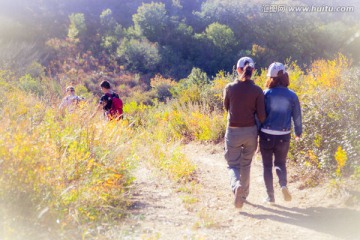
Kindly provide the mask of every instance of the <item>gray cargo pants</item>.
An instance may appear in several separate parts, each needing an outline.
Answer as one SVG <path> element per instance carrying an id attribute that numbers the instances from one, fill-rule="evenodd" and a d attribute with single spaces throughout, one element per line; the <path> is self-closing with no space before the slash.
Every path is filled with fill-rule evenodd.
<path id="1" fill-rule="evenodd" d="M 247 197 L 249 193 L 250 177 L 250 171 L 252 159 L 255 152 L 257 148 L 257 141 L 258 131 L 256 126 L 251 127 L 227 127 L 225 138 L 225 159 L 227 160 L 232 191 L 235 192 L 235 189 L 239 183 L 244 190 L 245 196 L 243 197 Z"/>

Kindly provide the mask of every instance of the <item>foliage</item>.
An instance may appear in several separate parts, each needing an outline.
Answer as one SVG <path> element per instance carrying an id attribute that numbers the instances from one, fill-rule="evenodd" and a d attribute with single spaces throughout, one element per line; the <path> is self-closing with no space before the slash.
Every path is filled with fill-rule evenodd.
<path id="1" fill-rule="evenodd" d="M 37 62 L 43 57 L 45 50 L 39 46 L 39 44 L 35 42 L 30 42 L 15 40 L 7 42 L 1 41 L 0 37 L 0 70 L 9 70 L 15 72 L 19 75 L 23 75 L 30 72 L 28 68 L 36 62 Z"/>
<path id="2" fill-rule="evenodd" d="M 259 64 L 256 65 L 263 65 L 262 63 L 271 63 L 276 59 L 273 57 L 277 55 L 275 51 L 271 49 L 266 47 L 267 46 L 262 46 L 257 44 L 253 44 L 251 50 L 251 55 L 256 63 L 261 63 Z"/>
<path id="3" fill-rule="evenodd" d="M 233 74 L 222 72 L 221 70 L 216 76 L 211 83 L 211 85 L 206 94 L 204 94 L 208 103 L 211 108 L 216 109 L 222 109 L 223 107 L 223 92 L 227 84 L 235 80 L 236 79 L 235 74 L 238 74 L 234 72 Z"/>
<path id="4" fill-rule="evenodd" d="M 143 34 L 149 41 L 154 42 L 159 42 L 163 40 L 169 25 L 169 18 L 166 11 L 165 4 L 161 3 L 151 2 L 153 3 L 147 4 L 143 3 L 138 9 L 136 14 L 133 15 L 133 19 L 135 28 Z"/>
<path id="5" fill-rule="evenodd" d="M 30 74 L 26 74 L 26 75 L 20 78 L 19 81 L 19 88 L 27 92 L 30 92 L 41 96 L 44 92 L 44 90 L 42 87 L 41 82 L 36 79 L 32 78 Z"/>
<path id="6" fill-rule="evenodd" d="M 100 16 L 101 30 L 101 46 L 105 49 L 107 50 L 110 55 L 114 52 L 115 52 L 118 45 L 119 40 L 122 36 L 124 33 L 121 25 L 117 23 L 113 16 L 111 9 L 107 9 L 102 12 Z"/>
<path id="7" fill-rule="evenodd" d="M 175 80 L 163 78 L 161 75 L 156 75 L 155 77 L 151 79 L 150 86 L 155 90 L 157 97 L 158 100 L 162 102 L 163 102 L 172 97 L 171 88 L 175 86 L 176 84 Z"/>
<path id="8" fill-rule="evenodd" d="M 348 159 L 347 154 L 341 147 L 342 146 L 339 146 L 336 152 L 334 157 L 337 163 L 337 167 L 336 172 L 337 176 L 341 176 L 341 172 L 345 165 Z"/>
<path id="9" fill-rule="evenodd" d="M 1 109 L 4 126 L 1 130 L 1 149 L 0 153 L 1 165 L 1 202 L 9 206 L 27 203 L 35 209 L 49 209 L 47 214 L 61 221 L 64 227 L 71 223 L 81 223 L 101 219 L 108 221 L 122 216 L 126 205 L 125 192 L 132 180 L 130 173 L 133 163 L 131 159 L 131 150 L 126 147 L 125 143 L 130 135 L 125 133 L 127 129 L 121 125 L 112 123 L 100 124 L 85 118 L 89 106 L 83 105 L 76 114 L 68 114 L 60 117 L 55 110 L 50 108 L 30 95 L 16 90 L 5 95 L 8 102 Z M 13 200 L 7 203 L 3 202 L 9 199 Z"/>
<path id="10" fill-rule="evenodd" d="M 181 151 L 181 148 L 177 147 L 172 143 L 165 144 L 161 142 L 157 142 L 155 138 L 152 145 L 148 146 L 151 150 L 147 153 L 151 155 L 146 157 L 153 165 L 166 173 L 169 177 L 175 181 L 180 182 L 188 182 L 192 180 L 194 176 L 195 170 L 195 165 L 189 160 L 186 157 Z"/>
<path id="11" fill-rule="evenodd" d="M 236 44 L 236 40 L 233 32 L 232 29 L 225 25 L 215 22 L 208 26 L 205 31 L 205 35 L 214 45 L 214 46 L 218 47 L 221 52 L 225 51 L 232 48 L 237 45 Z"/>
<path id="12" fill-rule="evenodd" d="M 240 2 L 233 0 L 180 1 L 164 0 L 156 2 L 135 0 L 130 2 L 124 0 L 112 1 L 102 4 L 95 1 L 67 1 L 53 0 L 39 4 L 27 2 L 13 10 L 14 5 L 5 4 L 2 25 L 2 33 L 3 45 L 13 42 L 15 38 L 18 42 L 14 46 L 24 43 L 29 49 L 30 62 L 35 60 L 47 66 L 61 54 L 51 55 L 52 51 L 44 47 L 49 38 L 65 40 L 63 36 L 68 36 L 68 41 L 77 47 L 73 57 L 91 51 L 96 59 L 106 59 L 112 61 L 116 59 L 116 51 L 123 42 L 130 39 L 145 39 L 150 42 L 158 44 L 159 58 L 161 62 L 161 69 L 146 65 L 141 69 L 134 68 L 129 62 L 120 62 L 115 68 L 124 64 L 125 69 L 133 72 L 150 73 L 149 79 L 158 73 L 178 80 L 188 75 L 192 68 L 196 67 L 214 77 L 220 70 L 231 71 L 237 59 L 244 55 L 251 55 L 256 61 L 258 67 L 266 67 L 275 59 L 282 62 L 289 58 L 296 62 L 303 70 L 316 59 L 328 59 L 338 52 L 354 59 L 355 64 L 359 62 L 359 21 L 355 12 L 343 14 L 302 14 L 283 13 L 273 14 L 264 12 L 264 7 L 253 1 L 247 2 Z M 9 55 L 17 56 L 9 48 L 5 48 L 5 58 Z M 113 70 L 113 63 L 103 65 L 109 70 Z M 7 64 L 14 70 L 21 64 Z M 308 1 L 300 0 L 302 4 L 309 5 Z M 10 15 L 17 10 L 18 15 Z"/>
<path id="13" fill-rule="evenodd" d="M 206 74 L 198 68 L 193 68 L 190 74 L 187 78 L 181 80 L 172 90 L 172 94 L 179 99 L 179 102 L 186 103 L 191 102 L 196 103 L 200 103 L 202 100 L 202 95 L 205 91 L 205 89 L 209 87 L 209 83 L 210 81 Z"/>
<path id="14" fill-rule="evenodd" d="M 47 93 L 43 96 L 47 101 L 40 100 L 32 91 L 26 92 L 10 85 L 15 78 L 11 73 L 3 71 L 0 74 L 0 91 L 6 100 L 0 101 L 1 120 L 4 126 L 0 129 L 0 162 L 1 168 L 0 187 L 0 203 L 7 208 L 10 213 L 19 209 L 27 214 L 20 213 L 13 216 L 20 219 L 37 219 L 35 223 L 39 225 L 58 222 L 61 229 L 66 229 L 78 226 L 82 227 L 91 228 L 94 221 L 109 222 L 120 219 L 126 212 L 129 190 L 133 181 L 132 172 L 135 166 L 147 162 L 158 168 L 176 182 L 186 183 L 194 179 L 196 166 L 184 156 L 180 144 L 175 143 L 180 137 L 170 142 L 168 137 L 162 138 L 158 136 L 164 133 L 171 134 L 172 128 L 163 121 L 158 125 L 155 112 L 161 113 L 163 109 L 158 106 L 151 107 L 133 102 L 125 103 L 124 109 L 125 119 L 120 122 L 106 122 L 98 115 L 93 118 L 89 118 L 89 112 L 93 112 L 94 104 L 90 101 L 79 104 L 75 112 L 63 114 L 47 104 L 49 99 Z M 20 83 L 25 81 L 35 82 L 30 75 L 25 75 Z M 77 91 L 86 93 L 86 88 L 81 85 L 76 85 Z M 159 75 L 160 81 L 154 83 L 161 83 L 162 79 Z"/>
<path id="15" fill-rule="evenodd" d="M 336 88 L 342 88 L 343 81 L 342 78 L 343 71 L 349 69 L 350 63 L 348 59 L 343 55 L 339 54 L 337 58 L 333 60 L 319 60 L 314 62 L 311 67 L 310 71 L 311 75 L 309 75 L 310 79 L 307 81 L 309 85 L 306 86 L 308 91 L 313 91 L 315 87 L 317 89 L 321 88 L 325 89 Z"/>
<path id="16" fill-rule="evenodd" d="M 355 166 L 353 177 L 355 179 L 360 179 L 360 168 L 358 165 L 356 168 Z"/>
<path id="17" fill-rule="evenodd" d="M 117 50 L 117 53 L 121 61 L 125 64 L 128 69 L 145 73 L 150 70 L 154 70 L 157 69 L 157 66 L 161 59 L 158 48 L 157 44 L 154 44 L 145 39 L 140 40 L 134 39 L 125 39 L 121 44 Z"/>
<path id="18" fill-rule="evenodd" d="M 68 38 L 75 42 L 77 41 L 76 39 L 80 37 L 80 36 L 84 34 L 87 28 L 85 22 L 85 15 L 81 13 L 74 13 L 69 16 L 70 22 L 69 28 L 68 31 Z"/>
<path id="19" fill-rule="evenodd" d="M 245 55 L 252 56 L 256 62 L 257 72 L 254 77 L 255 83 L 263 87 L 266 80 L 266 67 L 273 61 L 286 62 L 290 78 L 290 88 L 298 94 L 302 107 L 304 132 L 300 142 L 291 142 L 290 159 L 307 172 L 310 180 L 304 180 L 304 185 L 311 186 L 319 182 L 320 173 L 330 173 L 338 177 L 351 175 L 359 177 L 360 136 L 359 132 L 360 94 L 359 69 L 351 64 L 359 62 L 358 47 L 358 23 L 352 15 L 345 19 L 338 14 L 329 17 L 282 14 L 265 14 L 254 3 L 231 0 L 183 1 L 111 1 L 105 5 L 83 0 L 71 2 L 80 13 L 72 13 L 66 8 L 70 2 L 55 0 L 41 3 L 48 7 L 40 7 L 29 1 L 17 9 L 28 22 L 18 19 L 23 26 L 14 29 L 29 29 L 29 34 L 20 33 L 21 39 L 14 43 L 8 35 L 8 41 L 1 44 L 0 69 L 12 69 L 16 73 L 0 70 L 0 108 L 2 127 L 0 131 L 0 203 L 11 209 L 27 209 L 32 218 L 45 222 L 59 219 L 61 229 L 87 222 L 116 220 L 125 214 L 133 169 L 136 164 L 148 163 L 159 169 L 176 182 L 188 183 L 196 178 L 196 167 L 181 151 L 181 144 L 189 141 L 214 142 L 221 141 L 225 131 L 226 115 L 222 108 L 223 88 L 237 77 L 233 68 L 238 58 Z M 107 123 L 98 115 L 92 119 L 88 119 L 100 94 L 99 83 L 103 80 L 108 80 L 124 101 L 125 119 L 119 123 Z M 76 113 L 58 113 L 56 109 L 65 86 L 75 85 L 77 93 L 88 98 L 79 107 Z M 329 60 L 336 52 L 343 52 L 333 59 Z M 54 27 L 53 21 L 60 22 Z"/>
<path id="20" fill-rule="evenodd" d="M 188 103 L 181 104 L 175 101 L 172 101 L 165 106 L 154 112 L 153 121 L 156 122 L 160 132 L 163 135 L 158 138 L 163 138 L 168 140 L 175 139 L 186 141 L 192 140 L 205 142 L 210 141 L 216 142 L 223 137 L 225 129 L 225 116 L 219 112 L 211 110 L 208 105 L 204 104 L 188 102 Z"/>
<path id="21" fill-rule="evenodd" d="M 297 90 L 302 106 L 304 132 L 301 142 L 291 149 L 291 154 L 292 158 L 308 167 L 315 167 L 325 171 L 340 173 L 340 171 L 346 175 L 350 174 L 359 161 L 359 136 L 358 132 L 359 126 L 357 119 L 359 102 L 358 93 L 360 87 L 358 82 L 357 69 L 350 70 L 349 62 L 344 56 L 340 55 L 336 58 L 328 61 L 320 60 L 314 62 L 308 74 L 304 74 L 293 64 L 293 72 L 290 71 L 290 77 L 291 87 Z"/>

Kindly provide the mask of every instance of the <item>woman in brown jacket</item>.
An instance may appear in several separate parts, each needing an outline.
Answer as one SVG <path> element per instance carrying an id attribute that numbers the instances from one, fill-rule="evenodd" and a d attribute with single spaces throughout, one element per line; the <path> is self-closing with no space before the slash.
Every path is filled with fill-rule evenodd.
<path id="1" fill-rule="evenodd" d="M 248 57 L 239 58 L 237 65 L 238 79 L 226 86 L 224 90 L 224 107 L 228 113 L 228 122 L 225 137 L 225 159 L 227 160 L 231 185 L 232 190 L 235 195 L 234 203 L 236 208 L 241 208 L 249 193 L 250 170 L 252 159 L 257 147 L 258 128 L 256 122 L 256 116 L 261 123 L 265 120 L 265 116 L 264 95 L 262 89 L 254 83 L 251 79 L 254 69 L 254 63 L 252 59 Z"/>

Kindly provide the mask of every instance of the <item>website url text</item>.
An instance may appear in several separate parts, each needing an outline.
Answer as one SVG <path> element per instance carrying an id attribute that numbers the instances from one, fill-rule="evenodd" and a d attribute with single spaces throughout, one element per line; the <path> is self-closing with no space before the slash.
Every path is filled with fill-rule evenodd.
<path id="1" fill-rule="evenodd" d="M 300 12 L 318 13 L 323 12 L 329 12 L 333 13 L 337 12 L 341 13 L 352 12 L 356 11 L 354 6 L 329 6 L 325 5 L 321 6 L 292 6 L 286 5 L 270 4 L 268 5 L 263 5 L 262 10 L 265 13 L 270 13 L 295 12 L 293 13 Z"/>

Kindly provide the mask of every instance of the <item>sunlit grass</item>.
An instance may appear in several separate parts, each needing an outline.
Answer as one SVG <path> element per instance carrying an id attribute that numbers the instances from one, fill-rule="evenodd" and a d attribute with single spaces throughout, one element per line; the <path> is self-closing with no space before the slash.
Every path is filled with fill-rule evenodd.
<path id="1" fill-rule="evenodd" d="M 133 180 L 131 173 L 135 163 L 131 154 L 133 149 L 127 145 L 132 130 L 123 123 L 104 122 L 89 118 L 90 105 L 79 107 L 75 113 L 66 113 L 62 115 L 55 109 L 50 107 L 32 95 L 19 91 L 14 91 L 6 94 L 7 104 L 2 107 L 2 126 L 0 130 L 0 160 L 1 168 L 0 187 L 1 204 L 8 209 L 26 209 L 26 216 L 17 216 L 22 218 L 26 217 L 41 222 L 42 218 L 57 222 L 64 227 L 94 221 L 112 221 L 125 215 L 125 211 L 127 204 L 127 189 Z"/>

